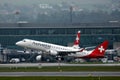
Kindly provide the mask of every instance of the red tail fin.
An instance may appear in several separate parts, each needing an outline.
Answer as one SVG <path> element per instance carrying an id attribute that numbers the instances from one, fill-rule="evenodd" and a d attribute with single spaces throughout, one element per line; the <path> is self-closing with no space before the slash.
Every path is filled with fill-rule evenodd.
<path id="1" fill-rule="evenodd" d="M 91 54 L 90 53 L 89 57 L 96 58 L 104 57 L 105 50 L 107 49 L 108 45 L 108 41 L 107 40 L 105 41 L 97 47 L 96 46 L 95 50 L 93 50 Z"/>
<path id="2" fill-rule="evenodd" d="M 73 47 L 75 48 L 79 48 L 80 38 L 80 31 L 77 32 L 76 41 L 75 39 Z"/>

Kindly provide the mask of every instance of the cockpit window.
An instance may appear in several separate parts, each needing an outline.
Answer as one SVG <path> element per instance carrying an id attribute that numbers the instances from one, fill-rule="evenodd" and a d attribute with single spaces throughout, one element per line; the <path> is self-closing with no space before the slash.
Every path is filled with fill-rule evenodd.
<path id="1" fill-rule="evenodd" d="M 26 42 L 25 38 L 23 41 L 24 42 Z"/>

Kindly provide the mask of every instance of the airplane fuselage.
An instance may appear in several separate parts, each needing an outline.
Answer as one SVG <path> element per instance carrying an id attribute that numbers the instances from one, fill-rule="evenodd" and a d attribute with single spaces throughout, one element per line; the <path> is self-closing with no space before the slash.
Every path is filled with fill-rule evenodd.
<path id="1" fill-rule="evenodd" d="M 20 44 L 18 45 L 25 48 L 38 49 L 36 50 L 47 51 L 52 50 L 58 52 L 76 52 L 80 50 L 78 49 L 76 49 L 72 47 L 67 47 L 59 45 L 48 43 L 43 42 L 39 41 L 32 40 L 28 39 L 24 39 L 24 40 L 17 42 L 16 45 Z"/>

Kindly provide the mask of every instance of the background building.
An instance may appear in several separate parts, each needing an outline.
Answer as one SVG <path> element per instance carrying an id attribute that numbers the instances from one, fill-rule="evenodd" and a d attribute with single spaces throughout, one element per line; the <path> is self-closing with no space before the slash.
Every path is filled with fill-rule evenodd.
<path id="1" fill-rule="evenodd" d="M 89 23 L 71 24 L 46 24 L 28 23 L 11 23 L 3 24 L 5 23 L 0 23 L 0 42 L 2 46 L 6 48 L 16 49 L 20 48 L 15 45 L 16 42 L 25 38 L 33 39 L 42 41 L 47 42 L 53 43 L 61 45 L 71 45 L 75 39 L 77 31 L 79 30 L 81 31 L 80 46 L 84 47 L 87 46 L 93 46 L 97 45 L 103 41 L 105 40 L 109 40 L 110 43 L 109 48 L 113 48 L 113 43 L 116 42 L 120 42 L 120 23 Z"/>
<path id="2" fill-rule="evenodd" d="M 21 62 L 25 60 L 28 61 L 36 62 L 36 56 L 39 56 L 39 54 L 24 54 L 24 52 L 20 53 L 17 51 L 15 50 L 24 50 L 24 49 L 15 45 L 16 42 L 25 38 L 32 39 L 40 41 L 52 43 L 67 46 L 71 46 L 73 43 L 75 39 L 77 31 L 79 30 L 81 31 L 80 44 L 81 47 L 85 47 L 96 46 L 105 40 L 109 40 L 109 49 L 112 48 L 116 48 L 115 46 L 119 47 L 120 45 L 115 43 L 119 43 L 120 41 L 120 23 L 88 23 L 70 24 L 45 24 L 31 23 L 27 23 L 22 22 L 18 23 L 0 23 L 0 43 L 4 49 L 0 54 L 4 56 L 1 57 L 1 61 L 8 62 L 13 58 L 19 58 Z M 48 56 L 42 58 L 44 59 L 42 60 L 46 59 L 44 60 L 52 59 Z M 110 56 L 112 60 L 114 56 L 110 53 Z M 118 53 L 119 54 L 120 56 L 120 53 Z M 53 61 L 55 60 L 51 60 Z"/>

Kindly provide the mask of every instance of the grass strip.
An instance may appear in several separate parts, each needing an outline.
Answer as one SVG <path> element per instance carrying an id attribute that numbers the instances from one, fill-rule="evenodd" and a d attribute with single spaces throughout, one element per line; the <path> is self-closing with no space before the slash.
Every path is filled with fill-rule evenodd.
<path id="1" fill-rule="evenodd" d="M 46 77 L 41 76 L 37 77 L 0 77 L 0 80 L 120 80 L 120 77 Z"/>
<path id="2" fill-rule="evenodd" d="M 51 67 L 0 67 L 0 72 L 52 72 L 67 71 L 118 71 L 119 72 L 120 71 L 120 67 L 118 66 L 64 66 L 56 67 L 58 66 L 53 66 Z"/>

